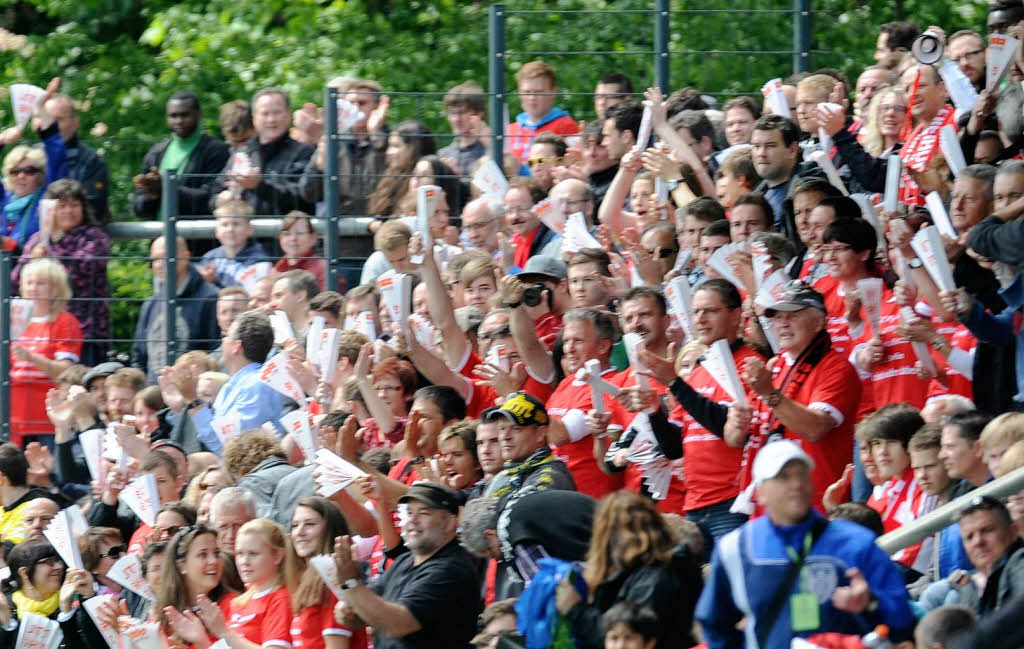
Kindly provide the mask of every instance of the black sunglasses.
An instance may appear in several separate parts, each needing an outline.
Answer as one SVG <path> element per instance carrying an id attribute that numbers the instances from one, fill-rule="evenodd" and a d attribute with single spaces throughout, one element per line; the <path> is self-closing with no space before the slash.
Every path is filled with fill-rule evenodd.
<path id="1" fill-rule="evenodd" d="M 112 559 L 117 559 L 126 553 L 127 549 L 125 545 L 118 545 L 111 547 L 105 552 L 99 554 L 99 558 L 104 558 L 108 557 Z"/>

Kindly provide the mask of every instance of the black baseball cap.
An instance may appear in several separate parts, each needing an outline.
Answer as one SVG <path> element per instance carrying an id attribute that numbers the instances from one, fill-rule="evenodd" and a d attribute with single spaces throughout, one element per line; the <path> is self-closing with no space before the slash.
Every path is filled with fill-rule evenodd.
<path id="1" fill-rule="evenodd" d="M 428 482 L 418 481 L 412 485 L 406 493 L 399 498 L 398 503 L 407 503 L 414 500 L 425 504 L 431 507 L 444 510 L 458 516 L 460 506 L 463 504 L 463 499 L 453 490 L 445 486 Z"/>
<path id="2" fill-rule="evenodd" d="M 774 316 L 776 312 L 793 312 L 802 310 L 806 308 L 816 308 L 823 312 L 827 312 L 822 294 L 813 289 L 801 280 L 794 280 L 785 285 L 782 292 L 773 304 L 765 309 L 765 315 L 770 318 Z"/>

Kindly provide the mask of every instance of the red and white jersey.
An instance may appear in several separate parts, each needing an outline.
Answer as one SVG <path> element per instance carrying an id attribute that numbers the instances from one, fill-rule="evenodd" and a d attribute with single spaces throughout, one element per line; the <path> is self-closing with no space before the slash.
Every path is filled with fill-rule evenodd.
<path id="1" fill-rule="evenodd" d="M 229 606 L 228 626 L 235 632 L 263 648 L 278 647 L 282 649 L 292 649 L 291 637 L 292 615 L 290 598 L 287 588 L 277 587 L 254 593 L 247 592 L 233 599 Z"/>
<path id="2" fill-rule="evenodd" d="M 847 354 L 852 346 L 851 334 L 849 328 L 849 324 L 846 316 L 847 310 L 845 300 L 845 292 L 840 284 L 831 275 L 827 275 L 817 282 L 813 288 L 823 295 L 827 314 L 827 323 L 826 327 L 832 342 L 832 350 L 839 354 Z"/>
<path id="3" fill-rule="evenodd" d="M 962 323 L 946 322 L 933 317 L 937 332 L 943 335 L 951 344 L 952 351 L 948 359 L 933 349 L 931 354 L 939 373 L 939 377 L 930 381 L 928 398 L 945 394 L 958 394 L 973 400 L 973 361 L 978 341 Z"/>
<path id="4" fill-rule="evenodd" d="M 935 507 L 936 498 L 925 495 L 916 480 L 914 471 L 909 465 L 901 476 L 891 478 L 881 485 L 876 486 L 866 504 L 881 515 L 884 533 L 888 533 L 916 519 Z M 921 550 L 921 542 L 899 550 L 891 556 L 893 560 L 912 568 Z"/>
<path id="5" fill-rule="evenodd" d="M 561 419 L 575 440 L 552 448 L 554 455 L 565 462 L 575 482 L 578 491 L 598 499 L 623 487 L 622 475 L 606 475 L 599 467 L 593 451 L 594 440 L 591 435 L 581 432 L 582 420 L 593 407 L 592 391 L 588 383 L 576 380 L 574 376 L 568 376 L 560 383 L 546 403 L 549 417 Z M 606 409 L 611 415 L 610 425 L 625 429 L 632 416 L 615 400 L 606 395 L 605 401 Z M 602 372 L 603 377 L 611 383 L 616 371 L 613 367 Z"/>
<path id="6" fill-rule="evenodd" d="M 687 411 L 683 418 L 683 451 L 685 460 L 686 494 L 684 509 L 690 511 L 726 501 L 738 495 L 741 484 L 741 471 L 744 449 L 729 447 L 723 439 L 704 428 Z M 686 381 L 699 394 L 717 403 L 732 403 L 732 397 L 710 374 L 702 364 L 695 368 Z M 751 357 L 764 358 L 745 344 L 733 352 L 733 358 L 741 378 L 744 359 Z M 747 401 L 753 403 L 753 396 L 748 389 Z"/>
<path id="7" fill-rule="evenodd" d="M 338 600 L 332 593 L 328 592 L 323 604 L 304 608 L 297 614 L 293 615 L 290 632 L 292 649 L 325 649 L 325 638 L 332 636 L 349 638 L 349 649 L 367 649 L 367 638 L 365 628 L 357 629 L 352 629 L 337 622 L 333 613 L 334 607 Z"/>

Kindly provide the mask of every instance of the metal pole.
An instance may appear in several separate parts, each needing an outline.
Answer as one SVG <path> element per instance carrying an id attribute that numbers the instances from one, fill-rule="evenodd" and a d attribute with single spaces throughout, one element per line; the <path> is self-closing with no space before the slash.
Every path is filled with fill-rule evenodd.
<path id="1" fill-rule="evenodd" d="M 10 251 L 2 250 L 0 254 L 0 441 L 6 442 L 10 440 L 11 384 L 10 376 L 11 322 L 12 289 L 11 285 L 12 255 Z"/>
<path id="2" fill-rule="evenodd" d="M 505 87 L 505 9 L 503 4 L 494 4 L 489 9 L 489 81 L 490 103 L 490 119 L 492 135 L 491 157 L 497 164 L 499 169 L 503 169 L 504 137 L 506 125 L 504 121 Z"/>
<path id="3" fill-rule="evenodd" d="M 669 52 L 669 0 L 656 0 L 654 35 L 656 85 L 660 88 L 663 94 L 667 96 L 670 91 Z"/>
<path id="4" fill-rule="evenodd" d="M 810 37 L 811 31 L 810 18 L 811 14 L 810 5 L 810 0 L 794 0 L 793 23 L 793 73 L 807 72 L 810 68 Z"/>
<path id="5" fill-rule="evenodd" d="M 336 87 L 326 87 L 325 92 L 325 129 L 326 145 L 324 179 L 325 213 L 324 252 L 327 262 L 326 285 L 324 290 L 334 290 L 338 287 L 339 267 L 339 229 L 340 207 L 339 172 L 339 157 L 340 137 L 337 126 L 338 116 L 337 104 L 338 92 Z"/>
<path id="6" fill-rule="evenodd" d="M 166 364 L 171 366 L 177 358 L 178 347 L 176 321 L 177 311 L 177 221 L 179 208 L 178 199 L 178 174 L 174 171 L 168 171 L 162 178 L 162 212 L 164 216 L 164 299 L 164 335 L 167 353 Z"/>
<path id="7" fill-rule="evenodd" d="M 1009 496 L 1024 490 L 1024 467 L 1015 470 L 966 494 L 911 522 L 879 538 L 876 544 L 889 554 L 914 544 L 947 527 L 954 522 L 963 508 L 972 500 L 981 496 L 990 496 L 1004 502 Z"/>

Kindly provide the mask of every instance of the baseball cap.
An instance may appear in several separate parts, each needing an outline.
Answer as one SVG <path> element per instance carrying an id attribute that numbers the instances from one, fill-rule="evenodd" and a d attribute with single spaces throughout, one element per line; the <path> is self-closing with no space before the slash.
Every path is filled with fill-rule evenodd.
<path id="1" fill-rule="evenodd" d="M 529 258 L 522 271 L 516 276 L 522 281 L 528 283 L 547 280 L 550 281 L 558 281 L 567 278 L 567 266 L 565 262 L 560 259 L 554 257 L 542 255 L 539 255 Z"/>
<path id="2" fill-rule="evenodd" d="M 801 280 L 792 280 L 784 286 L 781 293 L 774 303 L 765 309 L 765 315 L 772 318 L 776 312 L 793 312 L 802 310 L 806 308 L 816 308 L 823 312 L 827 312 L 822 294 L 811 288 Z"/>
<path id="3" fill-rule="evenodd" d="M 752 475 L 755 485 L 759 485 L 768 480 L 775 478 L 790 461 L 797 460 L 804 462 L 810 470 L 814 470 L 814 462 L 802 449 L 797 443 L 789 440 L 779 440 L 765 445 L 756 456 L 753 466 Z"/>
<path id="4" fill-rule="evenodd" d="M 452 514 L 458 515 L 459 509 L 463 502 L 456 492 L 445 486 L 428 482 L 418 481 L 413 484 L 406 493 L 399 498 L 398 503 L 407 503 L 414 500 L 425 504 L 431 507 L 447 511 Z"/>
<path id="5" fill-rule="evenodd" d="M 519 392 L 505 400 L 500 408 L 492 408 L 485 413 L 484 420 L 488 422 L 495 421 L 502 417 L 506 418 L 519 426 L 536 425 L 540 426 L 547 425 L 549 421 L 544 404 L 533 396 L 523 392 Z"/>
<path id="6" fill-rule="evenodd" d="M 92 381 L 97 378 L 106 377 L 110 376 L 118 370 L 126 367 L 122 364 L 115 361 L 109 361 L 99 364 L 87 371 L 82 380 L 82 384 L 87 390 Z"/>

